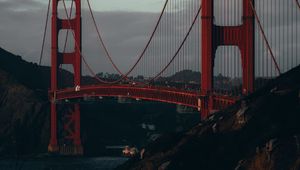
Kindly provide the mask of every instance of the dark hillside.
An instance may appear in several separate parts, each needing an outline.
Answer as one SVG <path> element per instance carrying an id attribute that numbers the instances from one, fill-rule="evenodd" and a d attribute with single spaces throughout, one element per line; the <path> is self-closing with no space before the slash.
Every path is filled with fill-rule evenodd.
<path id="1" fill-rule="evenodd" d="M 21 56 L 17 56 L 10 53 L 0 48 L 0 67 L 2 70 L 7 72 L 22 84 L 26 86 L 31 89 L 37 89 L 48 90 L 48 89 L 50 82 L 49 78 L 50 76 L 50 71 L 49 67 L 41 67 L 36 64 L 32 63 L 29 63 L 22 59 Z"/>
<path id="2" fill-rule="evenodd" d="M 48 103 L 39 96 L 37 96 L 35 92 L 22 85 L 12 76 L 6 72 L 0 69 L 0 155 L 23 154 L 45 152 L 48 140 L 49 120 L 49 112 Z"/>
<path id="3" fill-rule="evenodd" d="M 48 92 L 50 81 L 50 68 L 27 62 L 20 57 L 10 53 L 0 48 L 0 156 L 13 155 L 19 154 L 24 155 L 46 152 L 49 139 L 49 110 Z M 87 155 L 101 155 L 106 154 L 105 146 L 110 145 L 126 145 L 141 146 L 148 142 L 152 134 L 158 134 L 171 131 L 175 131 L 176 125 L 176 106 L 161 103 L 136 101 L 125 103 L 118 103 L 116 98 L 104 98 L 106 99 L 82 103 L 81 106 L 82 141 Z M 71 72 L 63 71 L 64 80 L 66 85 L 70 87 L 72 76 Z M 142 126 L 143 123 L 152 124 L 156 124 L 156 131 L 145 130 Z M 94 80 L 90 77 L 83 77 L 83 82 L 95 84 Z"/>
<path id="4" fill-rule="evenodd" d="M 50 87 L 50 67 L 44 66 L 39 66 L 35 63 L 30 63 L 22 59 L 22 57 L 13 54 L 0 48 L 0 68 L 4 71 L 5 71 L 15 78 L 17 81 L 30 89 L 37 91 L 38 90 L 47 95 L 49 93 L 47 93 Z M 60 86 L 67 87 L 72 87 L 73 75 L 69 72 L 65 70 L 60 70 L 62 74 L 59 78 L 62 83 L 58 85 Z M 88 84 L 95 84 L 95 80 L 93 80 L 93 78 L 86 76 L 88 77 L 82 77 L 83 81 L 84 82 Z"/>
<path id="5" fill-rule="evenodd" d="M 260 170 L 271 169 L 278 170 L 299 169 L 300 151 L 299 142 L 300 128 L 299 124 L 300 116 L 300 102 L 299 98 L 300 80 L 300 66 L 272 81 L 266 87 L 245 98 L 233 106 L 212 116 L 205 122 L 180 135 L 168 136 L 162 137 L 145 149 L 144 159 L 140 160 L 130 160 L 119 169 L 168 169 L 172 170 L 181 169 L 213 169 L 217 170 L 222 169 L 237 169 L 235 170 L 250 169 Z"/>
<path id="6" fill-rule="evenodd" d="M 183 82 L 187 83 L 192 82 L 199 83 L 200 77 L 201 79 L 201 75 L 200 72 L 196 72 L 189 70 L 185 70 L 178 72 L 171 76 L 166 79 L 169 81 L 179 82 Z"/>

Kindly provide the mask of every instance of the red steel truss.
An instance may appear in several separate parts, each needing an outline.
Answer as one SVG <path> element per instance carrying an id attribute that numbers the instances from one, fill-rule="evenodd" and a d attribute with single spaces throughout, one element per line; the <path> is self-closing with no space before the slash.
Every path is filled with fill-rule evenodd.
<path id="1" fill-rule="evenodd" d="M 213 0 L 202 0 L 202 44 L 201 42 L 202 50 L 202 63 L 201 92 L 203 96 L 207 96 L 202 101 L 203 108 L 201 113 L 203 118 L 207 117 L 214 104 L 211 94 L 213 90 L 213 72 L 215 56 L 216 51 L 219 46 L 238 46 L 240 50 L 241 54 L 242 62 L 243 80 L 243 84 L 242 91 L 244 95 L 248 94 L 254 91 L 254 16 L 250 1 L 254 4 L 254 0 L 243 0 L 243 24 L 238 26 L 219 26 L 214 24 L 214 11 Z"/>
<path id="2" fill-rule="evenodd" d="M 75 16 L 74 18 L 69 20 L 69 15 L 66 20 L 58 18 L 58 2 L 62 0 L 52 0 L 52 21 L 51 60 L 51 91 L 55 91 L 59 90 L 58 83 L 58 74 L 60 73 L 58 70 L 61 65 L 68 64 L 72 64 L 74 71 L 74 86 L 80 86 L 81 82 L 81 53 L 80 55 L 81 47 L 81 0 L 74 0 L 76 9 Z M 65 119 L 63 123 L 63 129 L 62 136 L 63 140 L 58 144 L 58 127 L 57 129 L 58 121 L 57 112 L 58 108 L 55 100 L 51 100 L 51 132 L 50 143 L 47 149 L 51 152 L 60 152 L 63 154 L 83 154 L 83 150 L 81 145 L 80 132 L 80 108 L 79 104 L 73 104 L 69 112 L 65 113 Z M 68 53 L 59 52 L 58 47 L 58 35 L 61 30 L 67 30 L 74 31 L 75 47 L 74 52 Z"/>
<path id="3" fill-rule="evenodd" d="M 234 45 L 239 47 L 242 59 L 243 81 L 242 93 L 246 95 L 254 91 L 254 15 L 249 0 L 243 0 L 243 24 L 236 26 L 219 26 L 214 24 L 213 19 L 213 0 L 202 0 L 202 65 L 201 88 L 200 92 L 192 91 L 184 91 L 172 88 L 167 88 L 148 86 L 143 87 L 127 85 L 107 85 L 81 86 L 81 64 L 82 59 L 81 50 L 81 0 L 72 0 L 75 4 L 76 10 L 74 18 L 67 17 L 67 19 L 58 18 L 58 2 L 64 0 L 52 0 L 52 19 L 51 80 L 51 89 L 49 93 L 51 104 L 51 134 L 49 146 L 48 148 L 49 152 L 59 152 L 63 154 L 78 155 L 83 154 L 80 133 L 80 107 L 79 103 L 71 104 L 62 112 L 59 108 L 59 101 L 66 99 L 79 99 L 87 97 L 100 97 L 107 96 L 124 97 L 170 103 L 192 107 L 198 109 L 201 113 L 201 118 L 206 119 L 213 110 L 219 110 L 235 103 L 238 97 L 226 96 L 220 96 L 213 93 L 213 71 L 216 49 L 220 46 Z M 73 66 L 74 72 L 74 83 L 72 88 L 62 89 L 58 86 L 59 67 L 65 64 L 69 64 Z M 74 51 L 70 53 L 60 52 L 58 49 L 58 35 L 61 30 L 69 30 L 73 33 L 75 46 Z M 62 124 L 62 132 L 59 131 L 58 124 Z"/>

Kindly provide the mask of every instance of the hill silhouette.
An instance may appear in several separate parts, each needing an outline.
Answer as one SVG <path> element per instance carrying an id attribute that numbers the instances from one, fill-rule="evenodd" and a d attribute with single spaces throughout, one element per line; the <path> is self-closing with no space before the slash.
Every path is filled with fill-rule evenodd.
<path id="1" fill-rule="evenodd" d="M 268 169 L 277 170 L 290 169 L 292 170 L 300 168 L 300 150 L 299 146 L 300 128 L 299 124 L 300 114 L 300 65 L 270 82 L 263 88 L 251 95 L 244 98 L 233 106 L 225 110 L 210 116 L 208 120 L 196 126 L 185 133 L 163 136 L 145 148 L 145 152 L 142 159 L 136 158 L 119 167 L 119 169 L 130 169 L 134 170 L 143 169 L 168 169 L 172 170 L 187 169 L 191 170 L 194 169 L 217 170 L 221 169 L 252 170 L 263 170 Z"/>
<path id="2" fill-rule="evenodd" d="M 46 66 L 39 66 L 36 64 L 27 62 L 20 57 L 4 50 L 0 48 L 0 156 L 13 155 L 22 155 L 46 153 L 49 139 L 49 128 L 50 112 L 48 96 L 48 91 L 50 84 L 50 68 Z M 175 130 L 176 114 L 176 107 L 172 105 L 157 103 L 136 102 L 119 104 L 116 99 L 106 99 L 90 103 L 82 103 L 81 110 L 82 138 L 86 155 L 106 155 L 105 145 L 125 145 L 130 144 L 139 146 L 145 144 L 152 133 L 160 133 Z M 62 70 L 63 76 L 64 86 L 71 87 L 73 75 L 69 71 Z M 149 133 L 140 126 L 143 122 L 149 123 L 156 122 L 157 131 Z M 96 84 L 95 80 L 87 76 L 82 78 L 84 83 Z"/>

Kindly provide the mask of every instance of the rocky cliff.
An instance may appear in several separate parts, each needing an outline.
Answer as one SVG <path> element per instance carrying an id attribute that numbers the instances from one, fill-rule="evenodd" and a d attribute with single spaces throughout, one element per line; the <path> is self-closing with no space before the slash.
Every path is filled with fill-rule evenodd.
<path id="1" fill-rule="evenodd" d="M 48 111 L 49 110 L 47 102 L 37 93 L 18 82 L 13 76 L 6 72 L 0 69 L 0 136 L 1 140 L 0 145 L 0 155 L 21 154 L 33 154 L 38 152 L 45 151 L 46 145 L 47 147 L 48 137 L 47 132 L 49 128 L 48 126 L 49 122 Z"/>
<path id="2" fill-rule="evenodd" d="M 245 169 L 254 170 L 262 170 L 271 169 L 277 170 L 300 169 L 299 165 L 300 153 L 300 145 L 299 141 L 300 135 L 300 125 L 299 127 L 300 113 L 299 93 L 300 85 L 300 67 L 297 67 L 268 84 L 267 86 L 251 95 L 244 98 L 235 105 L 225 110 L 210 116 L 208 120 L 200 124 L 183 134 L 176 134 L 162 137 L 153 143 L 146 147 L 142 159 L 138 158 L 130 160 L 119 168 L 136 170 L 145 169 L 168 169 L 172 170 L 181 169 L 222 170 L 233 169 L 240 170 Z"/>
<path id="3" fill-rule="evenodd" d="M 46 153 L 49 139 L 49 119 L 50 113 L 48 97 L 48 91 L 50 83 L 50 68 L 45 66 L 39 66 L 33 63 L 27 62 L 20 57 L 4 50 L 0 48 L 0 157 L 10 155 L 22 155 Z M 102 156 L 109 153 L 105 150 L 105 145 L 129 145 L 138 146 L 146 144 L 152 133 L 163 133 L 175 129 L 176 117 L 176 106 L 158 103 L 132 102 L 122 104 L 118 103 L 116 99 L 104 98 L 106 99 L 87 102 L 81 104 L 81 127 L 82 141 L 86 155 L 93 155 Z M 71 87 L 72 73 L 63 70 L 64 84 Z M 155 123 L 156 127 L 156 131 L 145 130 L 141 125 L 143 123 Z M 95 80 L 87 76 L 82 78 L 84 83 L 88 83 L 95 84 Z"/>

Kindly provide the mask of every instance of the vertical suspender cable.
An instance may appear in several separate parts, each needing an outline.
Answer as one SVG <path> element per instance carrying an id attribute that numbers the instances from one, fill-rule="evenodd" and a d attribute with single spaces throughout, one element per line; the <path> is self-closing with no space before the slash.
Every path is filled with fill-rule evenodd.
<path id="1" fill-rule="evenodd" d="M 171 65 L 178 55 L 190 34 L 198 18 L 201 11 L 202 7 L 200 6 L 194 19 L 193 20 L 192 25 L 191 23 L 190 27 L 186 33 L 184 38 L 181 42 L 175 53 L 171 59 L 163 69 L 151 79 L 150 78 L 149 82 L 153 82 L 151 81 L 155 80 L 163 74 L 161 73 L 164 73 L 167 68 Z"/>
<path id="2" fill-rule="evenodd" d="M 224 48 L 225 52 L 225 56 L 223 56 L 224 60 L 224 75 L 225 79 L 224 86 L 224 94 L 227 94 L 227 84 L 228 70 L 228 66 L 227 68 L 228 63 L 229 49 L 230 48 L 226 47 Z M 226 3 L 224 7 L 226 8 L 224 9 L 225 15 L 225 26 L 228 26 L 229 24 L 229 10 L 227 10 L 229 7 L 229 1 L 231 0 L 226 0 L 225 3 Z M 226 35 L 225 34 L 226 38 L 224 39 L 226 39 L 229 37 Z"/>
<path id="3" fill-rule="evenodd" d="M 296 36 L 295 38 L 296 44 L 299 44 L 298 39 L 299 41 L 299 30 L 300 30 L 299 26 L 300 24 L 298 24 L 295 26 L 296 32 Z M 299 65 L 299 59 L 298 54 L 299 56 L 299 50 L 300 48 L 295 47 L 297 48 L 295 50 L 296 64 Z M 298 18 L 299 16 L 297 12 L 295 11 L 295 18 L 298 22 L 299 19 Z M 297 1 L 297 5 L 299 8 L 298 7 L 299 11 L 298 12 L 300 12 L 300 6 L 299 1 Z"/>
<path id="4" fill-rule="evenodd" d="M 166 55 L 164 56 L 169 56 L 169 52 L 170 46 L 168 45 L 171 45 L 167 42 L 169 42 L 169 35 L 170 23 L 169 19 L 170 20 L 169 16 L 170 8 L 170 4 L 169 4 L 167 13 L 166 18 L 167 27 L 164 34 L 166 35 L 164 35 L 165 39 L 165 53 Z M 171 70 L 172 69 L 169 69 L 166 75 L 166 77 L 173 74 Z M 166 63 L 168 59 L 166 58 L 168 57 L 165 57 L 165 61 Z"/>
<path id="5" fill-rule="evenodd" d="M 229 52 L 229 48 L 227 47 L 225 47 L 225 51 L 226 51 L 224 59 L 225 59 L 225 81 L 226 79 L 224 88 L 225 90 L 225 94 L 227 94 L 228 90 L 227 92 L 228 81 L 227 83 L 228 75 L 228 66 Z M 230 24 L 229 19 L 230 21 L 229 12 L 230 10 L 227 9 L 230 7 L 230 0 L 227 0 L 226 3 L 225 9 L 226 15 L 226 20 L 225 18 L 226 24 L 224 25 L 228 26 Z M 226 40 L 228 38 L 227 34 L 226 36 Z"/>
<path id="6" fill-rule="evenodd" d="M 295 63 L 294 50 L 296 48 L 292 48 L 292 66 L 293 68 Z M 290 21 L 293 21 L 294 19 L 294 10 L 290 10 L 291 12 L 291 16 L 289 17 Z M 291 38 L 292 39 L 291 42 L 293 44 L 295 44 L 293 35 Z M 294 32 L 294 26 L 291 27 L 291 32 Z"/>
<path id="7" fill-rule="evenodd" d="M 292 26 L 289 27 L 285 29 L 288 29 L 286 30 L 287 34 L 286 32 L 287 42 L 286 41 L 287 46 L 286 44 L 286 49 L 290 48 L 289 47 L 288 43 L 289 44 L 291 40 L 289 36 L 288 32 L 292 32 L 291 31 Z M 289 66 L 288 64 L 287 69 L 291 69 L 293 64 L 292 63 L 293 56 L 292 53 L 292 49 L 290 49 L 291 51 L 291 55 L 288 55 L 289 61 Z M 288 23 L 290 23 L 289 20 L 290 22 L 291 13 L 289 13 L 293 10 L 287 8 L 290 8 L 287 6 L 286 11 L 288 11 L 286 17 L 288 18 L 286 18 Z M 285 2 L 287 3 L 288 6 L 288 4 L 290 2 L 292 1 L 290 1 Z"/>
<path id="8" fill-rule="evenodd" d="M 275 33 L 275 46 L 278 50 L 278 30 L 276 30 Z M 274 22 L 273 26 L 274 24 L 277 25 L 277 17 L 274 17 L 275 22 Z M 279 57 L 278 62 L 279 68 L 281 64 L 280 62 L 280 59 Z M 278 6 L 277 1 L 277 0 L 275 2 L 275 8 Z M 275 73 L 274 75 L 276 75 Z"/>
<path id="9" fill-rule="evenodd" d="M 164 25 L 163 23 L 159 29 L 159 62 L 161 65 L 162 66 L 163 66 L 162 53 L 162 31 L 164 27 Z"/>
<path id="10" fill-rule="evenodd" d="M 183 24 L 183 26 L 185 22 L 183 18 L 182 10 L 183 8 L 184 10 L 184 6 L 182 5 L 184 5 L 184 1 L 182 0 L 180 0 L 180 7 L 182 7 L 182 8 L 180 11 L 180 24 Z M 184 53 L 183 55 L 184 51 L 184 47 L 183 45 L 182 51 L 180 53 L 181 57 L 181 61 L 179 67 L 179 71 L 181 69 L 184 62 Z M 185 30 L 184 29 L 184 26 L 183 29 L 181 29 L 182 34 Z"/>
<path id="11" fill-rule="evenodd" d="M 288 27 L 284 28 L 286 29 L 285 34 L 286 32 L 285 38 L 286 36 L 286 41 L 285 45 L 286 44 L 285 48 L 288 49 L 289 47 L 288 43 L 289 45 L 289 38 L 288 33 L 289 29 L 288 31 L 289 28 Z M 286 4 L 286 10 L 284 11 L 287 11 L 286 20 L 287 21 L 289 21 L 289 16 L 288 14 L 290 13 L 288 12 L 292 10 L 288 9 L 289 8 L 288 3 L 289 2 L 291 1 L 284 1 L 288 4 Z M 287 64 L 288 62 L 287 66 L 287 70 L 289 70 L 291 67 L 291 65 L 290 61 L 291 61 L 290 59 L 291 55 L 287 55 L 287 61 L 288 59 Z"/>
<path id="12" fill-rule="evenodd" d="M 182 34 L 185 30 L 185 24 L 186 22 L 184 16 L 185 1 L 183 0 L 181 0 L 181 6 L 182 8 L 180 13 L 181 15 L 180 14 L 181 24 L 183 25 L 180 25 L 184 28 L 180 31 L 182 31 Z M 186 56 L 184 56 L 185 50 L 185 46 L 182 47 L 181 55 L 182 57 L 181 56 L 182 61 L 181 59 L 181 64 L 179 70 L 176 71 L 178 71 L 182 69 L 183 68 L 184 68 L 185 61 L 184 57 Z"/>
<path id="13" fill-rule="evenodd" d="M 238 95 L 238 84 L 239 86 L 238 79 L 238 68 L 242 65 L 238 62 L 241 56 L 239 51 L 236 51 L 235 54 L 236 56 L 234 60 L 234 75 L 233 73 L 235 80 L 235 85 L 234 96 Z M 235 0 L 235 6 L 240 8 L 239 1 L 237 3 L 237 0 Z M 242 18 L 238 18 L 240 19 L 235 22 L 236 25 L 239 24 L 239 20 Z M 235 14 L 237 15 L 239 14 L 238 11 L 238 9 Z"/>
<path id="14" fill-rule="evenodd" d="M 255 28 L 257 27 L 254 27 L 255 35 L 255 51 L 256 53 L 255 58 L 256 56 L 255 60 L 257 61 L 256 65 L 257 63 L 257 72 L 256 77 L 257 75 L 258 80 L 257 82 L 259 87 L 260 87 L 262 82 L 261 79 L 262 76 L 261 71 L 261 57 L 262 59 L 261 55 L 259 47 L 260 47 L 259 44 L 260 42 L 258 40 L 257 32 Z M 258 11 L 261 11 L 261 7 L 260 9 L 261 5 L 259 3 L 259 6 L 257 1 L 255 4 L 257 9 L 258 7 Z M 260 3 L 262 2 L 260 1 L 258 2 Z M 256 25 L 256 23 L 253 24 Z"/>
<path id="15" fill-rule="evenodd" d="M 223 65 L 224 73 L 223 71 L 224 76 L 224 80 L 226 80 L 226 58 L 228 54 L 228 53 L 227 49 L 229 49 L 225 47 L 223 48 L 224 52 L 224 55 L 222 56 L 223 60 Z M 224 25 L 226 26 L 228 23 L 228 17 L 227 12 L 229 11 L 225 9 L 228 8 L 228 0 L 224 1 L 224 3 L 225 3 L 223 7 L 224 15 Z M 226 81 L 223 81 L 223 94 L 227 93 L 226 92 Z M 224 41 L 225 37 L 224 39 L 224 34 L 223 36 L 223 40 L 221 41 Z"/>
<path id="16" fill-rule="evenodd" d="M 97 32 L 98 37 L 104 50 L 106 55 L 116 71 L 117 71 L 122 75 L 121 80 L 126 79 L 127 77 L 134 69 L 138 64 L 143 57 L 151 42 L 159 25 L 166 8 L 169 1 L 170 0 L 166 0 L 163 8 L 161 12 L 157 22 L 156 23 L 154 30 L 152 32 L 150 37 L 142 51 L 138 58 L 138 59 L 129 70 L 126 74 L 123 74 L 116 65 L 113 61 L 111 56 L 110 55 L 106 46 L 100 33 L 100 31 L 96 23 L 94 15 L 91 8 L 90 2 L 91 1 L 87 0 L 87 2 L 91 16 L 92 16 L 93 22 Z M 119 79 L 118 82 L 120 81 Z"/>
<path id="17" fill-rule="evenodd" d="M 276 66 L 276 68 L 279 74 L 281 74 L 281 72 L 277 62 L 275 58 L 274 54 L 268 41 L 265 33 L 263 29 L 260 21 L 257 14 L 255 9 L 254 8 L 253 3 L 249 0 L 251 7 L 254 13 L 255 18 L 256 18 L 258 24 L 263 37 L 269 51 L 271 55 L 273 61 Z"/>
<path id="18" fill-rule="evenodd" d="M 68 42 L 69 33 L 69 29 L 67 29 L 67 33 L 66 33 L 64 45 L 63 49 L 63 53 L 67 52 L 66 51 L 66 47 Z M 62 73 L 63 71 L 62 65 L 59 65 L 59 72 L 61 73 L 60 76 L 60 80 L 61 78 L 60 83 L 61 81 L 63 86 L 65 79 L 66 78 L 64 78 Z M 66 18 L 71 18 L 73 9 L 73 6 L 74 0 L 72 0 L 71 4 L 70 9 L 69 15 L 65 14 L 66 16 Z"/>
<path id="19" fill-rule="evenodd" d="M 260 61 L 261 65 L 260 63 L 261 73 L 263 78 L 262 81 L 263 84 L 265 80 L 263 79 L 267 78 L 267 75 L 265 73 L 265 67 L 266 69 L 265 62 L 265 54 L 263 46 L 264 44 L 262 43 L 264 43 L 262 39 L 261 40 L 259 46 L 260 50 L 260 54 L 261 62 Z M 265 1 L 262 1 L 260 11 L 265 11 Z M 257 39 L 259 39 L 259 32 L 257 34 Z M 265 17 L 263 14 L 262 16 L 263 20 Z M 258 25 L 257 22 L 255 22 L 256 26 Z M 258 29 L 256 30 L 260 31 Z"/>
<path id="20" fill-rule="evenodd" d="M 270 79 L 271 79 L 270 74 L 270 67 L 272 63 L 267 60 L 267 74 Z M 267 14 L 269 15 L 266 17 L 266 26 L 264 26 L 268 28 L 269 27 L 270 17 L 271 14 Z M 267 0 L 267 5 L 266 10 L 268 11 L 272 10 L 270 8 L 271 4 L 270 6 L 268 1 Z M 265 31 L 266 35 L 266 36 L 270 37 L 268 30 L 266 33 Z"/>
<path id="21" fill-rule="evenodd" d="M 44 30 L 42 44 L 41 53 L 40 51 L 39 65 L 41 65 L 43 57 L 45 43 L 47 31 L 49 17 L 50 9 L 51 0 L 49 0 L 48 3 L 46 18 Z"/>
<path id="22" fill-rule="evenodd" d="M 268 4 L 268 11 L 271 11 L 270 16 L 271 17 L 268 17 L 267 23 L 267 27 L 272 27 L 272 15 L 273 9 L 272 11 L 272 6 L 269 2 Z M 270 64 L 269 69 L 269 76 L 272 80 L 272 64 L 273 66 L 272 62 L 267 62 Z M 273 38 L 273 34 L 272 31 L 269 31 L 269 34 L 267 31 L 267 34 L 271 35 L 269 36 L 270 38 L 270 43 L 271 43 Z"/>
<path id="23" fill-rule="evenodd" d="M 69 29 L 67 29 L 67 33 L 66 34 L 64 46 L 63 51 L 63 53 L 65 53 L 67 44 L 68 43 Z M 65 16 L 68 17 L 70 17 L 71 19 L 73 8 L 73 6 L 74 0 L 72 0 L 70 10 L 69 16 Z"/>
<path id="24" fill-rule="evenodd" d="M 283 33 L 283 49 L 287 48 L 286 47 L 285 42 L 286 44 L 286 32 L 285 34 L 286 31 L 284 27 L 282 31 Z M 284 57 L 285 61 L 284 59 L 283 68 L 284 70 L 282 71 L 286 71 L 286 70 L 288 63 L 288 57 Z M 285 4 L 284 5 L 285 1 L 284 0 L 283 3 L 282 8 L 284 12 L 285 10 L 284 6 Z M 285 19 L 287 18 L 283 17 L 284 20 L 287 20 Z"/>
<path id="25" fill-rule="evenodd" d="M 168 40 L 168 34 L 169 24 L 168 13 L 168 9 L 170 8 L 167 8 L 167 10 L 165 20 L 166 26 L 164 32 L 164 36 L 163 34 L 164 38 L 164 48 L 163 46 L 164 52 L 164 56 L 170 56 L 168 54 L 169 49 Z M 169 69 L 165 76 L 167 77 L 168 76 L 168 72 L 170 72 L 170 69 Z M 166 57 L 164 57 L 164 62 L 167 60 Z"/>
<path id="26" fill-rule="evenodd" d="M 189 44 L 190 40 L 190 36 L 187 41 L 189 42 L 185 44 L 186 48 L 186 64 L 184 69 L 187 70 L 185 69 L 189 69 L 189 62 L 188 64 L 189 54 L 188 56 L 189 52 L 189 47 L 191 46 L 186 44 Z M 185 11 L 186 15 L 185 13 L 186 17 L 186 22 L 188 26 L 189 22 L 187 21 L 190 21 L 190 15 L 191 11 L 190 13 L 191 10 L 186 11 L 188 10 L 186 9 L 191 9 L 189 5 L 189 2 L 186 2 L 186 6 L 187 6 Z"/>
<path id="27" fill-rule="evenodd" d="M 175 23 L 175 27 L 179 26 L 178 25 L 178 13 L 177 8 L 178 4 L 178 0 L 173 0 L 175 1 L 174 5 L 175 9 L 174 16 L 175 14 L 175 20 L 174 18 Z M 178 33 L 176 30 L 174 37 L 175 35 L 174 44 L 175 46 L 173 47 L 176 47 L 178 39 L 177 35 Z M 177 57 L 177 61 L 175 69 L 176 71 L 179 66 L 180 61 Z"/>
<path id="28" fill-rule="evenodd" d="M 231 61 L 231 84 L 232 82 L 231 86 L 232 84 L 231 89 L 231 95 L 235 95 L 235 88 L 234 84 L 235 86 L 234 81 L 235 78 L 234 73 L 235 69 L 237 66 L 236 64 L 235 66 L 236 57 L 237 59 L 237 55 L 236 51 L 238 50 L 234 50 L 232 56 L 233 54 L 233 57 Z M 237 14 L 238 9 L 239 11 L 238 7 L 240 7 L 236 5 L 236 0 L 234 0 L 233 3 L 234 9 L 235 9 L 237 10 L 233 11 L 234 20 L 233 21 L 233 25 L 235 26 L 237 25 L 236 20 L 236 19 L 238 15 Z M 232 35 L 235 41 L 238 38 L 234 35 Z"/>
<path id="29" fill-rule="evenodd" d="M 163 63 L 165 63 L 166 57 L 163 56 L 168 56 L 166 55 L 167 49 L 167 48 L 166 44 L 167 46 L 166 41 L 166 31 L 168 27 L 167 17 L 165 17 L 165 22 L 164 20 L 165 25 L 162 33 L 162 57 Z"/>
<path id="30" fill-rule="evenodd" d="M 267 56 L 266 58 L 266 53 L 264 52 L 265 48 L 264 50 L 263 45 L 261 45 L 262 53 L 262 58 L 263 56 L 262 62 L 262 66 L 264 77 L 268 78 L 267 77 L 267 76 L 266 72 L 267 73 L 266 69 L 267 67 L 265 62 L 268 60 L 266 60 Z M 267 10 L 265 8 L 265 0 L 263 0 L 263 1 L 262 5 L 263 3 L 262 7 L 263 5 L 262 10 L 263 11 Z M 266 21 L 265 20 L 265 15 L 262 15 L 262 20 Z"/>
<path id="31" fill-rule="evenodd" d="M 188 45 L 190 41 L 190 37 L 189 37 L 186 44 L 185 45 L 185 50 L 186 48 L 185 53 L 186 53 L 185 56 L 185 65 L 184 70 L 187 70 L 188 68 L 188 64 L 189 66 L 188 62 L 189 56 L 188 57 L 189 49 L 190 46 Z M 186 8 L 184 14 L 185 12 L 185 16 L 186 24 L 187 26 L 189 22 L 187 21 L 190 21 L 189 15 L 190 17 L 190 11 L 192 10 L 187 11 L 187 9 L 191 9 L 189 8 L 189 4 L 190 3 L 186 2 Z"/>
<path id="32" fill-rule="evenodd" d="M 282 45 L 283 39 L 282 41 L 283 34 L 284 34 L 282 30 L 280 28 L 279 33 L 279 37 L 281 38 L 279 38 L 281 43 L 279 45 L 279 51 L 283 50 L 282 49 Z M 280 57 L 281 62 L 281 66 L 283 69 L 284 72 L 284 62 L 285 58 L 284 57 Z M 279 11 L 283 10 L 282 9 L 283 4 L 281 3 L 285 1 L 279 1 Z M 279 24 L 283 24 L 282 23 L 283 19 L 282 21 L 281 17 L 279 17 Z"/>
<path id="33" fill-rule="evenodd" d="M 285 34 L 285 28 L 282 28 L 282 33 L 283 41 L 282 39 L 283 45 L 282 43 L 283 50 L 285 47 L 285 37 L 286 39 Z M 286 69 L 287 57 L 282 57 L 284 58 L 283 65 L 283 71 L 287 70 Z M 286 1 L 282 1 L 283 5 L 282 3 L 282 7 L 281 5 L 283 12 L 285 10 L 284 7 L 285 4 L 283 3 Z M 282 18 L 284 19 L 283 22 L 284 24 L 284 20 L 287 19 L 284 17 Z"/>
<path id="34" fill-rule="evenodd" d="M 190 50 L 191 44 L 190 46 L 191 42 L 191 38 L 189 37 L 187 45 L 186 44 L 187 49 L 187 53 L 186 56 L 187 54 L 186 68 L 184 69 L 190 70 L 190 62 L 189 64 L 190 54 L 189 56 L 190 52 Z M 188 13 L 187 20 L 188 21 L 191 21 L 191 16 L 192 12 L 193 12 L 191 7 L 191 3 L 187 2 L 188 9 L 190 9 Z M 186 22 L 188 23 L 190 22 Z"/>
<path id="35" fill-rule="evenodd" d="M 228 72 L 229 76 L 229 85 L 230 85 L 228 89 L 229 93 L 229 95 L 232 95 L 232 85 L 233 87 L 232 79 L 232 75 L 233 63 L 232 63 L 234 58 L 235 58 L 234 54 L 234 50 L 232 47 L 230 50 L 230 55 L 229 59 L 230 58 L 228 67 L 229 73 Z M 235 14 L 234 13 L 236 9 L 236 7 L 234 5 L 234 0 L 231 0 L 230 3 L 230 4 L 233 8 L 235 10 L 231 11 L 230 10 L 230 15 L 232 18 L 231 23 L 230 21 L 230 25 L 234 25 L 235 18 Z M 230 35 L 231 38 L 229 39 L 235 39 L 235 36 L 231 34 Z"/>
<path id="36" fill-rule="evenodd" d="M 181 57 L 180 56 L 181 60 L 179 64 L 179 67 L 177 71 L 181 69 L 182 68 L 183 60 L 183 56 L 182 58 L 183 52 L 184 49 L 182 49 L 182 50 L 179 54 Z M 179 15 L 180 13 L 179 17 L 180 19 L 179 20 L 179 24 L 181 24 L 183 23 L 182 14 L 182 9 L 180 9 Z M 180 4 L 180 7 L 184 8 L 183 7 L 183 1 L 181 0 L 179 0 Z M 184 32 L 184 29 L 181 29 L 181 33 Z M 183 25 L 179 25 L 181 26 Z"/>
<path id="37" fill-rule="evenodd" d="M 231 76 L 232 70 L 232 63 L 234 55 L 233 52 L 234 52 L 233 50 L 235 49 L 231 48 L 230 47 L 229 54 L 228 60 L 229 58 L 228 67 L 228 78 L 229 82 L 228 89 L 228 94 L 231 95 L 232 83 L 232 74 Z M 230 18 L 230 24 L 231 26 L 235 24 L 233 24 L 235 18 L 234 11 L 236 9 L 233 5 L 233 0 L 230 0 L 230 5 L 233 9 L 234 10 L 229 10 L 229 16 L 233 18 Z M 230 39 L 234 39 L 234 35 L 230 34 Z"/>
<path id="38" fill-rule="evenodd" d="M 198 60 L 199 57 L 197 53 L 197 48 L 200 48 L 198 47 L 197 46 L 197 40 L 198 34 L 196 33 L 201 31 L 199 30 L 198 29 L 198 23 L 200 22 L 197 22 L 196 28 L 194 30 L 194 40 L 193 44 L 194 42 L 193 50 L 194 48 L 193 52 L 194 60 L 193 58 L 194 64 L 194 71 L 197 72 L 198 72 L 197 65 L 199 65 Z M 197 1 L 194 1 L 193 6 L 193 12 L 194 10 L 193 15 L 194 13 L 197 5 Z M 197 82 L 196 78 L 194 81 Z"/>

